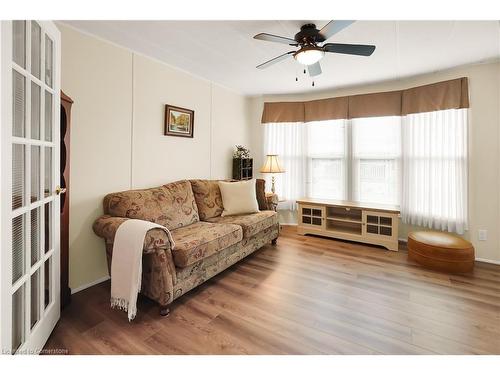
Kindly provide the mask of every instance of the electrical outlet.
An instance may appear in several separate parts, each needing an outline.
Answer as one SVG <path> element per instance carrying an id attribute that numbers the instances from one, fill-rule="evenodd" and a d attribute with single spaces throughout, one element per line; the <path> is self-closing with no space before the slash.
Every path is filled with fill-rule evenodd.
<path id="1" fill-rule="evenodd" d="M 487 239 L 487 230 L 478 230 L 478 235 L 479 241 L 486 241 Z"/>

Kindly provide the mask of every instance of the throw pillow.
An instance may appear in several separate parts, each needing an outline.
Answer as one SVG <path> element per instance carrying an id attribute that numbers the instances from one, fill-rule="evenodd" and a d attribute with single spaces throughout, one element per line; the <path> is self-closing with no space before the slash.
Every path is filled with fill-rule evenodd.
<path id="1" fill-rule="evenodd" d="M 254 179 L 253 180 L 234 182 L 229 182 L 219 181 L 219 186 L 221 193 L 224 209 L 221 216 L 226 216 L 251 213 L 259 212 L 258 202 L 256 196 L 256 183 Z"/>

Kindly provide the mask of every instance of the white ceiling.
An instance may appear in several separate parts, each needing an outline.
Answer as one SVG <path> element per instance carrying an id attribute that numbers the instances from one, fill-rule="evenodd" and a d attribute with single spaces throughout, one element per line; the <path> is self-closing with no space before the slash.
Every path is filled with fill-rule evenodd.
<path id="1" fill-rule="evenodd" d="M 315 87 L 311 87 L 311 79 L 302 73 L 303 67 L 292 58 L 263 70 L 258 70 L 254 66 L 295 48 L 287 45 L 254 40 L 253 35 L 264 32 L 292 38 L 302 25 L 311 21 L 64 21 L 74 27 L 165 62 L 186 71 L 247 95 L 293 93 L 329 89 L 406 77 L 467 64 L 492 60 L 500 58 L 500 23 L 495 21 L 358 21 L 330 38 L 328 42 L 375 44 L 377 48 L 371 57 L 363 57 L 334 54 L 327 54 L 321 61 L 323 73 L 315 79 Z M 313 21 L 319 29 L 328 21 Z M 295 81 L 297 75 L 300 81 Z"/>

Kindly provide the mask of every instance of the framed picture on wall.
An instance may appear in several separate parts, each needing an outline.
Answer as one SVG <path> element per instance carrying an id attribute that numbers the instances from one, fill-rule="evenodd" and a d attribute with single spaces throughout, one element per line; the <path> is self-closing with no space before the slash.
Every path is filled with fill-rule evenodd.
<path id="1" fill-rule="evenodd" d="M 165 107 L 165 126 L 164 135 L 186 137 L 193 138 L 194 124 L 194 112 L 195 111 L 179 107 L 173 106 L 167 104 Z"/>

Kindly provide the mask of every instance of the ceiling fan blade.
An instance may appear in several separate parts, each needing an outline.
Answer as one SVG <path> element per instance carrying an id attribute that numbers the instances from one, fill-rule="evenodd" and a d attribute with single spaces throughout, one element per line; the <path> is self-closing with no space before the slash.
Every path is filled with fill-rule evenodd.
<path id="1" fill-rule="evenodd" d="M 323 46 L 325 52 L 337 53 L 355 55 L 366 56 L 370 56 L 374 51 L 376 47 L 373 45 L 348 44 L 328 43 Z"/>
<path id="2" fill-rule="evenodd" d="M 308 71 L 310 76 L 313 77 L 321 74 L 322 72 L 322 70 L 319 62 L 314 63 L 316 64 L 308 65 Z"/>
<path id="3" fill-rule="evenodd" d="M 255 39 L 272 42 L 275 42 L 289 45 L 296 46 L 298 45 L 296 41 L 293 39 L 270 34 L 266 33 L 260 33 L 256 35 L 255 34 L 254 39 Z"/>
<path id="4" fill-rule="evenodd" d="M 319 34 L 323 36 L 325 40 L 326 40 L 335 34 L 339 32 L 350 25 L 356 21 L 351 20 L 335 21 L 332 20 L 323 27 L 319 32 Z"/>
<path id="5" fill-rule="evenodd" d="M 261 64 L 256 67 L 256 68 L 261 69 L 267 68 L 268 67 L 287 58 L 290 55 L 294 53 L 295 53 L 295 51 L 291 51 L 276 57 Z"/>

